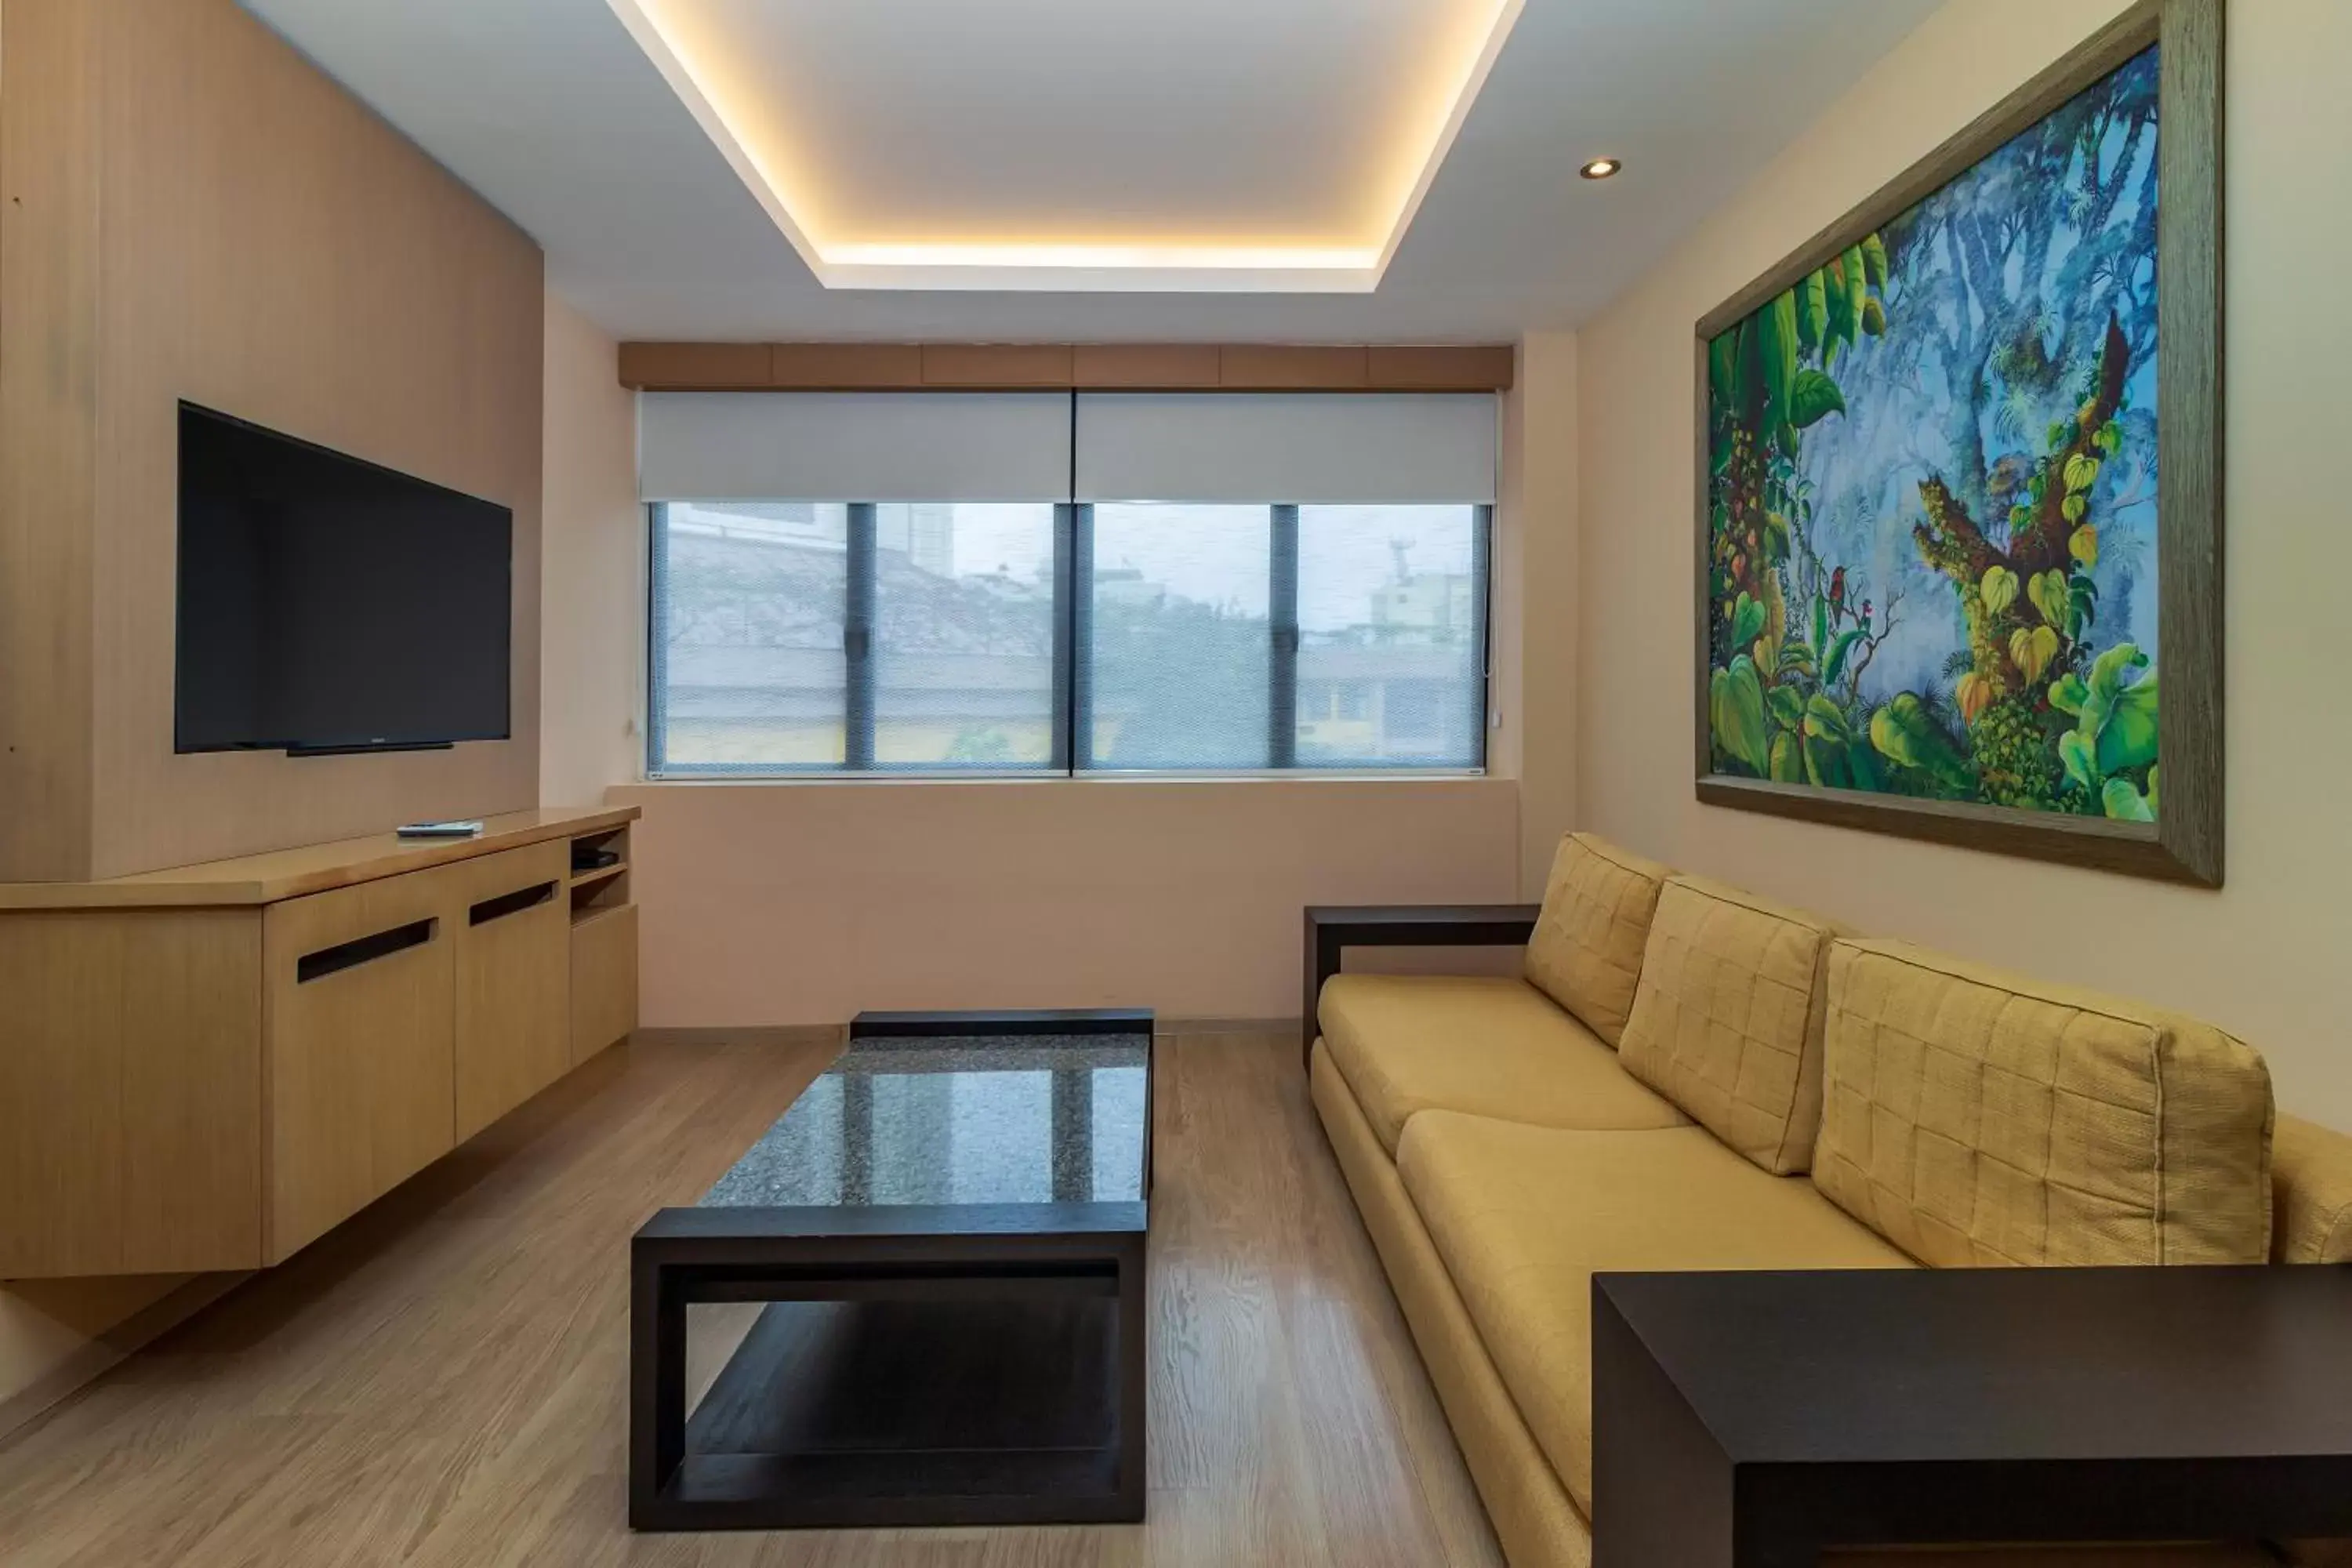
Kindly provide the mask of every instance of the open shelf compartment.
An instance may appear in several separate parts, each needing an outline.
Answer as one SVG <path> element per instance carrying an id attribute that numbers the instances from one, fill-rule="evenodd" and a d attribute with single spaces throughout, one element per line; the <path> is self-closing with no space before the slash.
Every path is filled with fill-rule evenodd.
<path id="1" fill-rule="evenodd" d="M 572 859 L 568 883 L 572 917 L 576 922 L 630 903 L 630 826 L 624 825 L 574 837 L 571 841 Z"/>

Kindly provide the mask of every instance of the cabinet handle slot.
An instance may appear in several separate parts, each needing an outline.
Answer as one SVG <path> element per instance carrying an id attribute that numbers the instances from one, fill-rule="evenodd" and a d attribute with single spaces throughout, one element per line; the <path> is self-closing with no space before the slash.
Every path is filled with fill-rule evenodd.
<path id="1" fill-rule="evenodd" d="M 551 880 L 481 901 L 471 906 L 468 914 L 469 925 L 478 926 L 550 902 L 554 897 L 556 883 Z"/>
<path id="2" fill-rule="evenodd" d="M 429 918 L 301 955 L 297 962 L 297 984 L 305 984 L 430 942 L 434 938 L 436 921 Z"/>

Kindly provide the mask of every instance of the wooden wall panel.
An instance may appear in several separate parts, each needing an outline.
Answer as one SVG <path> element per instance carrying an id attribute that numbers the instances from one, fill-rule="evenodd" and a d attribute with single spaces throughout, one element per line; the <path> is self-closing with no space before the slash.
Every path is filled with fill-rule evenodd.
<path id="1" fill-rule="evenodd" d="M 928 387 L 983 389 L 1046 388 L 1066 389 L 1072 385 L 1073 349 L 1067 344 L 925 344 L 920 348 L 923 384 Z"/>
<path id="2" fill-rule="evenodd" d="M 1501 392 L 1510 389 L 1517 366 L 1514 345 L 1434 346 L 1229 344 L 1028 343 L 1011 344 L 809 342 L 768 344 L 643 342 L 621 344 L 619 377 L 625 386 L 644 391 L 1017 389 Z"/>
<path id="3" fill-rule="evenodd" d="M 921 381 L 923 374 L 922 349 L 917 344 L 848 344 L 808 343 L 770 345 L 769 385 L 775 388 L 826 390 L 890 389 Z"/>
<path id="4" fill-rule="evenodd" d="M 59 521 L 89 517 L 96 481 L 99 43 L 96 7 L 49 0 L 10 0 L 0 13 L 0 878 L 72 878 L 87 871 L 89 837 L 91 743 L 91 531 Z"/>
<path id="5" fill-rule="evenodd" d="M 646 390 L 706 390 L 769 386 L 772 369 L 770 344 L 756 343 L 674 342 L 635 342 L 619 345 L 619 369 L 624 383 Z"/>
<path id="6" fill-rule="evenodd" d="M 1368 385 L 1380 390 L 1442 391 L 1487 390 L 1509 386 L 1514 380 L 1516 352 L 1510 345 L 1434 347 L 1374 345 L 1368 350 Z"/>
<path id="7" fill-rule="evenodd" d="M 36 201 L 0 206 L 0 459 L 37 453 L 30 468 L 8 460 L 0 537 L 40 535 L 29 574 L 0 570 L 0 595 L 34 594 L 48 607 L 29 626 L 9 616 L 0 724 L 39 716 L 42 743 L 30 763 L 0 763 L 10 811 L 0 815 L 0 879 L 89 879 L 353 834 L 413 817 L 488 814 L 536 801 L 541 298 L 541 256 L 531 241 L 230 0 L 9 0 L 0 14 L 0 179 Z M 184 397 L 499 502 L 514 510 L 513 739 L 437 752 L 298 761 L 270 752 L 180 757 L 172 752 L 177 402 Z"/>
<path id="8" fill-rule="evenodd" d="M 93 875 L 103 876 L 357 834 L 415 817 L 481 815 L 536 804 L 542 279 L 541 253 L 530 239 L 229 0 L 108 0 L 101 318 Z M 274 752 L 173 756 L 172 732 L 176 400 L 185 397 L 513 508 L 512 739 L 435 752 L 296 760 Z"/>
<path id="9" fill-rule="evenodd" d="M 1220 353 L 1215 344 L 1084 344 L 1075 347 L 1074 378 L 1078 385 L 1097 389 L 1175 390 L 1192 389 L 1213 390 L 1219 386 Z"/>
<path id="10" fill-rule="evenodd" d="M 1286 390 L 1349 390 L 1369 385 L 1369 353 L 1365 347 L 1231 344 L 1221 347 L 1219 381 L 1224 389 Z"/>

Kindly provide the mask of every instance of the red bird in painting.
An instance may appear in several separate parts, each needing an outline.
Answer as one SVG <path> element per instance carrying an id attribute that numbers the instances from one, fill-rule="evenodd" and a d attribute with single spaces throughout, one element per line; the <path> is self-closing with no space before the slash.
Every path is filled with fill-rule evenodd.
<path id="1" fill-rule="evenodd" d="M 1828 593 L 1828 602 L 1832 616 L 1841 620 L 1843 616 L 1846 592 L 1845 584 L 1845 569 L 1841 565 L 1833 571 Z"/>

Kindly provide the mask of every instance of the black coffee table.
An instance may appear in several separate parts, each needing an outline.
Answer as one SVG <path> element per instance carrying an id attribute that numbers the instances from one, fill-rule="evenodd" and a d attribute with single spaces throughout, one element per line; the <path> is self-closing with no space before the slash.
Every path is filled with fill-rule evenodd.
<path id="1" fill-rule="evenodd" d="M 660 1210 L 632 1245 L 630 1525 L 641 1531 L 1139 1521 L 1145 1510 L 1145 1280 L 1150 1152 L 1151 1015 L 1124 1009 L 1068 1014 L 861 1015 L 845 1052 L 692 1208 Z M 689 1307 L 765 1303 L 689 1415 Z"/>
<path id="2" fill-rule="evenodd" d="M 2273 1267 L 1596 1275 L 1592 1284 L 1595 1568 L 1811 1568 L 1823 1547 L 2004 1542 L 2248 1541 L 2352 1536 L 2352 1267 Z"/>

